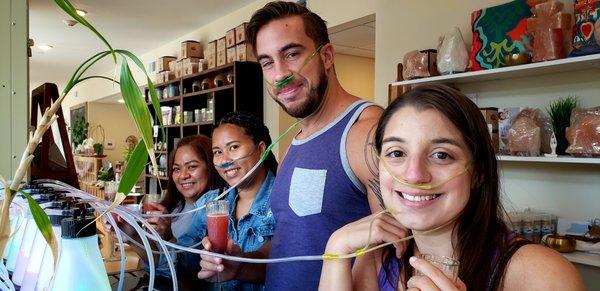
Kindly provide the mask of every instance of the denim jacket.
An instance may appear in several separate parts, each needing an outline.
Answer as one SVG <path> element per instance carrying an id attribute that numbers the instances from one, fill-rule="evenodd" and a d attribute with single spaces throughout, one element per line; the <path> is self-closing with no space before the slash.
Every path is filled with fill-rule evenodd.
<path id="1" fill-rule="evenodd" d="M 274 233 L 275 221 L 273 214 L 270 208 L 270 197 L 272 185 L 275 177 L 274 174 L 269 171 L 265 179 L 261 185 L 251 206 L 248 213 L 243 217 L 236 224 L 234 220 L 238 197 L 238 193 L 237 189 L 233 189 L 222 199 L 228 201 L 230 206 L 229 224 L 228 233 L 230 239 L 241 248 L 242 252 L 252 252 L 261 248 L 266 242 L 270 241 Z M 185 246 L 191 246 L 196 244 L 202 240 L 207 234 L 206 210 L 203 209 L 196 212 L 187 231 L 177 239 L 177 244 Z M 199 271 L 199 263 L 200 259 L 199 255 L 194 254 L 187 252 L 180 252 L 174 258 L 178 273 L 176 274 L 186 274 Z M 235 280 L 231 280 L 221 284 L 222 288 L 226 290 L 263 290 L 263 285 L 254 284 Z M 211 190 L 200 197 L 196 202 L 196 207 L 204 206 L 208 201 L 215 199 L 221 192 L 218 190 Z M 161 256 L 159 266 L 166 266 L 166 261 L 163 254 Z"/>

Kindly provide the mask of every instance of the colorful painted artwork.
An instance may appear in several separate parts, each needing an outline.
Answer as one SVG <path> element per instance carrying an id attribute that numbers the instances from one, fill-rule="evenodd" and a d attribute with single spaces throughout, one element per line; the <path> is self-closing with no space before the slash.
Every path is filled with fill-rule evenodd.
<path id="1" fill-rule="evenodd" d="M 474 11 L 471 16 L 471 20 L 473 36 L 472 50 L 470 56 L 471 71 L 499 68 L 504 66 L 504 56 L 513 53 L 525 53 L 531 51 L 530 38 L 526 32 L 527 18 L 532 16 L 530 6 L 526 0 L 517 0 L 501 5 Z M 531 5 L 536 4 L 533 1 Z"/>
<path id="2" fill-rule="evenodd" d="M 600 0 L 576 0 L 574 4 L 575 24 L 573 28 L 573 49 L 569 55 L 569 57 L 587 55 L 596 53 L 600 53 L 600 46 L 598 44 L 594 34 L 594 23 L 600 19 Z"/>

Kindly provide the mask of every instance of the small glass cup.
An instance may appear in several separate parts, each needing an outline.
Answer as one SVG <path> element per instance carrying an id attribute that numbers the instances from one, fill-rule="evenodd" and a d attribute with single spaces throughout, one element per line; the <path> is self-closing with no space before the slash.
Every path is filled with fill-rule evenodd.
<path id="1" fill-rule="evenodd" d="M 161 196 L 160 194 L 145 194 L 143 199 L 142 208 L 142 213 L 146 214 L 149 210 L 149 203 L 156 203 L 160 202 Z"/>
<path id="2" fill-rule="evenodd" d="M 206 205 L 208 239 L 211 243 L 213 251 L 222 253 L 226 250 L 228 237 L 229 208 L 229 204 L 228 201 L 222 200 L 216 200 L 212 201 L 209 201 Z"/>
<path id="3" fill-rule="evenodd" d="M 213 200 L 206 203 L 207 226 L 208 238 L 212 248 L 212 251 L 219 253 L 224 253 L 227 247 L 228 237 L 229 209 L 229 203 L 225 200 Z M 223 290 L 219 276 L 219 272 L 217 272 L 217 279 L 216 286 L 217 290 Z"/>
<path id="4" fill-rule="evenodd" d="M 459 261 L 455 259 L 450 257 L 434 255 L 430 254 L 418 254 L 417 257 L 423 259 L 427 261 L 439 269 L 449 278 L 453 281 L 456 281 L 458 275 L 459 269 Z M 416 275 L 423 276 L 425 275 L 421 272 L 416 270 Z"/>

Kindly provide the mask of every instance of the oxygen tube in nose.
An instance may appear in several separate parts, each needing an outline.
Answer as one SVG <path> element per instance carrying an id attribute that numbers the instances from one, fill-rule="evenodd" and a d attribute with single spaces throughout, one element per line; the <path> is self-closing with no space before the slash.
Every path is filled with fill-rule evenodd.
<path id="1" fill-rule="evenodd" d="M 215 167 L 222 169 L 227 169 L 231 167 L 235 162 L 245 159 L 251 156 L 256 152 L 256 148 L 254 148 L 251 152 L 244 156 L 238 158 L 232 159 L 230 159 L 230 160 L 220 164 L 214 164 Z"/>

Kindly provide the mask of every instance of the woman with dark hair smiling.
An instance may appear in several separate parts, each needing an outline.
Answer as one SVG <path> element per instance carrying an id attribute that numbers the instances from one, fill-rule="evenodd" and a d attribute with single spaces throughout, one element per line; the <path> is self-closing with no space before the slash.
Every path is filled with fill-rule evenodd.
<path id="1" fill-rule="evenodd" d="M 222 199 L 229 203 L 228 244 L 225 253 L 237 256 L 256 251 L 265 245 L 269 245 L 274 232 L 275 222 L 270 206 L 270 196 L 277 166 L 277 162 L 272 152 L 268 153 L 264 162 L 253 172 L 249 174 L 266 150 L 271 141 L 268 128 L 263 124 L 261 120 L 249 113 L 243 112 L 232 112 L 225 115 L 218 123 L 212 134 L 212 147 L 213 163 L 218 173 L 232 189 Z M 188 253 L 180 253 L 177 257 L 178 272 L 197 272 L 200 278 L 208 278 L 221 263 L 226 264 L 221 259 L 202 255 L 202 261 L 198 262 L 196 255 Z M 195 214 L 189 228 L 182 236 L 177 239 L 177 244 L 188 246 L 195 245 L 201 241 L 205 249 L 209 251 L 214 248 L 206 238 L 207 234 L 207 224 L 206 209 L 202 209 Z M 261 290 L 265 287 L 259 282 L 249 282 L 243 279 L 245 271 L 241 270 L 241 276 L 234 280 L 232 274 L 222 274 L 219 279 L 222 283 L 221 287 L 226 290 Z M 215 190 L 204 194 L 196 203 L 196 207 L 204 206 L 210 201 L 215 200 L 221 192 Z M 215 289 L 218 285 L 211 285 L 209 289 Z M 248 174 L 247 178 L 243 179 Z"/>
<path id="2" fill-rule="evenodd" d="M 194 135 L 181 138 L 176 146 L 171 152 L 169 156 L 169 171 L 167 188 L 165 195 L 159 203 L 149 203 L 149 207 L 150 211 L 165 213 L 179 213 L 188 211 L 194 208 L 195 202 L 205 193 L 213 189 L 219 189 L 225 185 L 220 177 L 212 165 L 212 144 L 211 139 L 203 135 Z M 193 214 L 171 217 L 152 217 L 147 220 L 149 221 L 164 240 L 169 240 L 174 237 L 176 238 L 186 231 L 192 220 Z"/>
<path id="3" fill-rule="evenodd" d="M 374 245 L 386 242 L 396 242 L 404 237 L 403 230 L 408 228 L 415 238 L 407 244 L 403 256 L 397 257 L 393 248 L 368 253 L 358 258 L 352 267 L 350 260 L 330 260 L 324 262 L 320 286 L 322 290 L 473 290 L 584 290 L 582 281 L 574 266 L 556 251 L 524 240 L 509 230 L 503 220 L 504 211 L 500 201 L 499 182 L 497 162 L 485 121 L 477 106 L 460 92 L 443 85 L 421 85 L 402 95 L 388 106 L 378 124 L 375 139 L 375 149 L 379 157 L 380 186 L 385 207 L 390 212 L 383 215 L 372 215 L 347 225 L 332 234 L 325 250 L 331 254 L 353 253 L 368 244 Z M 426 260 L 417 257 L 424 254 L 458 262 L 456 280 Z"/>

